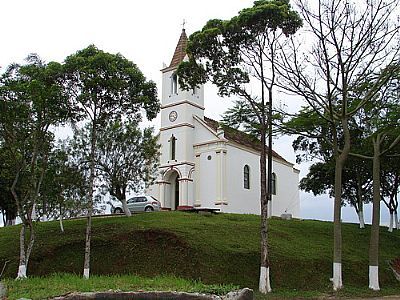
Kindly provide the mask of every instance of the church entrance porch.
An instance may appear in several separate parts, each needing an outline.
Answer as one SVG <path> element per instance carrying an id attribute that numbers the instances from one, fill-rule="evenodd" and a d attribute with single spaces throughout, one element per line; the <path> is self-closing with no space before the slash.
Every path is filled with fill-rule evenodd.
<path id="1" fill-rule="evenodd" d="M 167 171 L 164 175 L 162 179 L 159 183 L 159 192 L 161 205 L 163 210 L 186 210 L 194 208 L 192 202 L 188 199 L 190 198 L 189 194 L 191 191 L 189 185 L 193 182 L 188 178 L 182 178 L 180 170 L 174 168 Z M 188 204 L 191 203 L 192 205 Z"/>
<path id="2" fill-rule="evenodd" d="M 176 210 L 179 206 L 180 194 L 179 173 L 175 170 L 171 169 L 165 173 L 163 180 L 159 186 L 160 190 L 160 194 L 162 209 L 167 210 Z"/>

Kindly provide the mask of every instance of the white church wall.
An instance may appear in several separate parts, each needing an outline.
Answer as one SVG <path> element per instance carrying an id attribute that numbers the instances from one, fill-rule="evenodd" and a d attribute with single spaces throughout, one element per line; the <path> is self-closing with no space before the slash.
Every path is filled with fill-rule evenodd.
<path id="1" fill-rule="evenodd" d="M 182 126 L 167 130 L 164 130 L 161 134 L 160 140 L 161 144 L 161 154 L 160 161 L 162 165 L 173 162 L 171 158 L 171 149 L 170 140 L 173 134 L 176 139 L 175 156 L 175 161 L 193 161 L 193 141 L 192 143 L 194 129 L 186 126 Z"/>
<path id="2" fill-rule="evenodd" d="M 273 171 L 276 175 L 276 195 L 272 195 L 272 207 L 273 215 L 278 216 L 284 213 L 291 213 L 295 217 L 300 217 L 299 193 L 298 189 L 299 175 L 294 169 L 286 164 L 282 163 L 278 161 L 273 161 Z"/>
<path id="3" fill-rule="evenodd" d="M 209 207 L 207 208 L 215 207 L 214 202 L 215 204 L 216 190 L 217 174 L 216 155 L 215 151 L 212 150 L 201 153 L 199 161 L 200 161 L 200 174 L 201 178 L 198 186 L 200 190 L 199 191 L 199 197 L 201 202 L 201 207 Z"/>
<path id="4" fill-rule="evenodd" d="M 195 131 L 194 142 L 195 146 L 197 144 L 201 144 L 206 143 L 211 141 L 215 141 L 217 139 L 216 135 L 211 132 L 201 124 L 200 123 L 197 119 L 194 119 L 194 124 L 196 129 Z"/>
<path id="5" fill-rule="evenodd" d="M 204 86 L 196 88 L 194 94 L 192 89 L 187 91 L 181 90 L 178 82 L 178 87 L 177 94 L 172 93 L 171 85 L 172 76 L 177 69 L 174 69 L 163 73 L 162 80 L 162 100 L 163 98 L 162 104 L 165 106 L 182 100 L 183 99 L 193 102 L 199 105 L 204 107 Z"/>
<path id="6" fill-rule="evenodd" d="M 259 156 L 255 153 L 243 150 L 232 146 L 228 146 L 227 169 L 228 178 L 227 179 L 228 205 L 222 209 L 226 212 L 260 214 L 260 173 Z M 272 215 L 279 216 L 283 213 L 290 213 L 295 217 L 300 217 L 300 210 L 298 186 L 299 174 L 293 169 L 291 165 L 275 159 L 273 161 L 273 171 L 276 175 L 276 194 L 272 198 Z M 244 166 L 247 164 L 250 168 L 250 189 L 244 189 Z"/>
<path id="7" fill-rule="evenodd" d="M 227 145 L 227 199 L 228 205 L 223 207 L 221 211 L 236 213 L 241 213 L 260 214 L 260 194 L 259 183 L 259 156 L 255 154 Z M 250 189 L 245 189 L 243 179 L 243 171 L 246 164 L 250 167 Z"/>

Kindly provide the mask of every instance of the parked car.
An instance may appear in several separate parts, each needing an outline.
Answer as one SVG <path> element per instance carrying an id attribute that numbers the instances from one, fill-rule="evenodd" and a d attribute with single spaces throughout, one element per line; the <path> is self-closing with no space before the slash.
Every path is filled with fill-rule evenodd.
<path id="1" fill-rule="evenodd" d="M 128 208 L 131 212 L 131 213 L 140 212 L 144 212 L 159 211 L 161 207 L 161 203 L 158 200 L 151 196 L 136 196 L 127 200 L 127 204 Z M 119 204 L 113 207 L 112 208 L 112 212 L 115 213 L 122 213 L 124 212 L 123 208 L 122 203 L 119 203 Z"/>

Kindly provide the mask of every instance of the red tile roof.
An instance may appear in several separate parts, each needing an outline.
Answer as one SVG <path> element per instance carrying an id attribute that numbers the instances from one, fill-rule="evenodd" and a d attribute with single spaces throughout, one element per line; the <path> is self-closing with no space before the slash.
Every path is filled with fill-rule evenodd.
<path id="1" fill-rule="evenodd" d="M 246 133 L 236 129 L 226 126 L 222 126 L 224 131 L 224 135 L 227 140 L 232 141 L 245 147 L 250 148 L 260 153 L 262 146 L 260 140 Z M 204 120 L 208 126 L 212 128 L 216 133 L 220 123 L 210 118 L 204 117 Z M 272 155 L 276 158 L 285 162 L 290 163 L 276 152 L 272 150 Z M 268 152 L 268 147 L 266 147 L 266 148 Z"/>

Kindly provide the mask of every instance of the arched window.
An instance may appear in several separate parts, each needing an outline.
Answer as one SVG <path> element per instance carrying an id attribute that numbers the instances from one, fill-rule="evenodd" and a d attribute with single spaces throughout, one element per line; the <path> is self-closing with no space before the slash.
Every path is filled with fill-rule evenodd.
<path id="1" fill-rule="evenodd" d="M 171 80 L 171 94 L 177 94 L 178 92 L 178 80 L 177 75 L 175 72 L 173 75 L 172 73 Z"/>
<path id="2" fill-rule="evenodd" d="M 277 182 L 276 174 L 274 173 L 272 173 L 271 182 L 271 193 L 272 195 L 276 195 L 276 180 Z"/>
<path id="3" fill-rule="evenodd" d="M 248 165 L 245 165 L 244 168 L 244 188 L 246 189 L 250 189 L 250 169 Z"/>
<path id="4" fill-rule="evenodd" d="M 172 134 L 170 141 L 170 158 L 171 160 L 175 160 L 176 154 L 176 138 Z"/>

